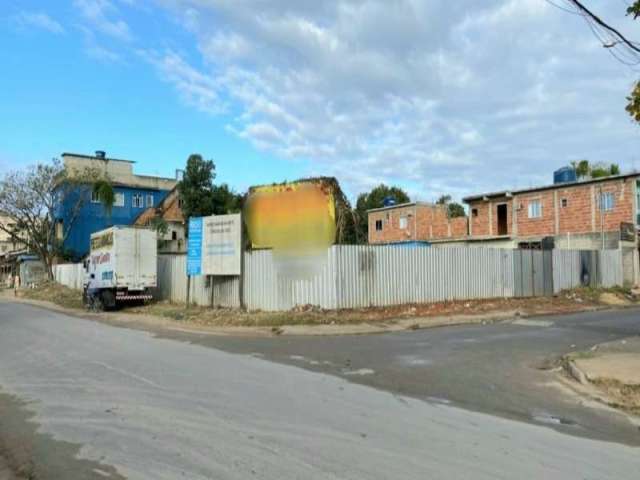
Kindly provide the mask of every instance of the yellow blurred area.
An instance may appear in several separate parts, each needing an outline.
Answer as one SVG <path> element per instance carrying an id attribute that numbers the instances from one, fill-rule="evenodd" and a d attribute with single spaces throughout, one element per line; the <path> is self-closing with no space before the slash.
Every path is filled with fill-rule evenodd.
<path id="1" fill-rule="evenodd" d="M 295 255 L 316 254 L 334 243 L 336 232 L 335 209 L 333 194 L 329 186 L 319 182 L 304 182 L 256 187 L 252 189 L 245 205 L 245 217 L 250 239 L 254 248 L 272 248 L 276 255 Z"/>

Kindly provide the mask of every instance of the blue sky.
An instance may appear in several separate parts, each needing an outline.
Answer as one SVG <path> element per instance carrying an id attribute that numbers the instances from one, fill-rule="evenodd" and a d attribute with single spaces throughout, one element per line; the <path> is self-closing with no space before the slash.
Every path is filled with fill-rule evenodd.
<path id="1" fill-rule="evenodd" d="M 3 66 L 0 82 L 0 104 L 2 108 L 0 119 L 0 169 L 10 169 L 59 156 L 64 151 L 90 153 L 97 149 L 104 149 L 115 158 L 135 159 L 137 173 L 173 176 L 176 168 L 180 168 L 190 153 L 197 152 L 215 160 L 219 181 L 228 182 L 240 190 L 251 184 L 291 179 L 304 174 L 307 165 L 303 160 L 280 159 L 266 152 L 259 152 L 250 143 L 226 131 L 227 116 L 212 116 L 185 103 L 149 63 L 130 50 L 129 41 L 121 45 L 111 37 L 88 39 L 83 30 L 83 18 L 71 2 L 56 1 L 44 2 L 19 1 L 1 5 L 2 19 L 0 59 Z M 127 21 L 136 36 L 136 48 L 144 48 L 158 38 L 160 32 L 171 32 L 172 39 L 186 55 L 190 55 L 192 40 L 161 10 L 152 13 L 133 9 Z M 64 30 L 48 28 L 23 15 L 45 14 Z"/>
<path id="2" fill-rule="evenodd" d="M 215 160 L 219 179 L 242 191 L 249 185 L 313 175 L 336 175 L 351 196 L 382 181 L 406 187 L 415 198 L 430 200 L 445 192 L 457 198 L 469 193 L 549 183 L 553 169 L 580 158 L 619 163 L 623 169 L 640 168 L 640 129 L 624 113 L 624 97 L 640 73 L 613 60 L 595 39 L 581 18 L 562 12 L 543 0 L 446 1 L 442 0 L 336 0 L 332 2 L 187 0 L 5 0 L 0 6 L 0 170 L 14 169 L 70 151 L 88 153 L 104 148 L 110 156 L 135 160 L 137 173 L 170 176 L 195 151 Z M 595 10 L 633 36 L 639 27 L 624 17 L 624 2 L 590 1 Z"/>

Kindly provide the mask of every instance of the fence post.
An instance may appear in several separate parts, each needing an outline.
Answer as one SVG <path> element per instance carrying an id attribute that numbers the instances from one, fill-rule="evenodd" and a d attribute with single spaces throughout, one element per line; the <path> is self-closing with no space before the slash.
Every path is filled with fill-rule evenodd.
<path id="1" fill-rule="evenodd" d="M 189 275 L 187 275 L 186 294 L 186 306 L 187 310 L 189 308 L 190 300 L 190 292 L 191 276 Z"/>

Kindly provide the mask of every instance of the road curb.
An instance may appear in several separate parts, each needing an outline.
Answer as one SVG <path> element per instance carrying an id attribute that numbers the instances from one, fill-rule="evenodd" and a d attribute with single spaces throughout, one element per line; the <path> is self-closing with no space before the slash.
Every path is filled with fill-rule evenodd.
<path id="1" fill-rule="evenodd" d="M 585 372 L 582 371 L 569 356 L 564 356 L 564 362 L 565 370 L 571 377 L 582 385 L 586 385 L 590 384 L 588 377 Z"/>

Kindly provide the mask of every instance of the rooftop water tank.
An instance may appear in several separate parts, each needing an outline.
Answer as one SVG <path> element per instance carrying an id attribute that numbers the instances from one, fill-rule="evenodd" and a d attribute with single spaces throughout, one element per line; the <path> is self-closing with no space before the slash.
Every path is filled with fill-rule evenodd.
<path id="1" fill-rule="evenodd" d="M 566 183 L 575 182 L 577 181 L 577 177 L 575 169 L 568 167 L 563 167 L 559 169 L 554 172 L 554 184 Z"/>
<path id="2" fill-rule="evenodd" d="M 388 196 L 390 197 L 385 197 L 383 201 L 383 206 L 386 207 L 392 206 L 396 204 L 396 200 L 392 197 Z"/>

